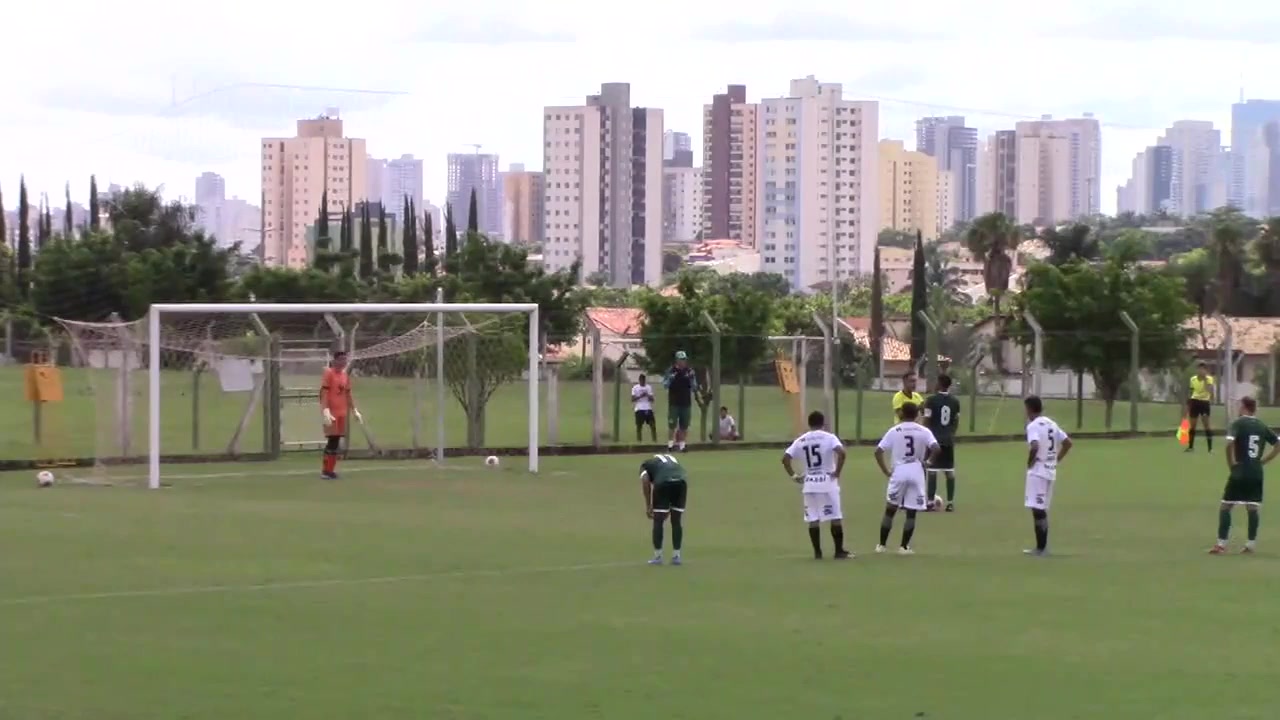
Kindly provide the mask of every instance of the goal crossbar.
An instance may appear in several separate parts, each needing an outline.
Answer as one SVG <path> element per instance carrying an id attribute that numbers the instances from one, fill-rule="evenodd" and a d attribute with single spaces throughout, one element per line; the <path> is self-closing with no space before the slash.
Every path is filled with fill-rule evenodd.
<path id="1" fill-rule="evenodd" d="M 149 455 L 149 488 L 161 488 L 161 425 L 162 317 L 169 315 L 215 314 L 223 315 L 304 314 L 320 315 L 348 313 L 420 314 L 436 314 L 442 319 L 444 313 L 524 313 L 528 315 L 529 342 L 528 353 L 528 471 L 537 473 L 539 462 L 539 396 L 537 381 L 540 359 L 538 339 L 540 335 L 539 306 L 535 303 L 218 303 L 152 304 L 148 312 Z M 437 322 L 437 332 L 443 333 L 443 322 L 440 318 Z M 443 451 L 443 427 L 440 427 L 441 445 L 439 450 Z M 443 336 L 436 351 L 443 352 Z"/>

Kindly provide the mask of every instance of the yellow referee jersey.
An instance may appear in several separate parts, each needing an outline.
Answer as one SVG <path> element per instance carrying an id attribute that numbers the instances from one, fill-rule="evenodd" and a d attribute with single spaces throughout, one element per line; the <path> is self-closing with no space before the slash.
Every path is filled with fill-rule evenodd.
<path id="1" fill-rule="evenodd" d="M 921 394 L 913 392 L 909 397 L 904 392 L 898 391 L 892 398 L 892 406 L 894 418 L 894 422 L 900 421 L 899 413 L 903 405 L 909 402 L 917 406 L 918 408 L 923 406 L 924 400 Z"/>
<path id="2" fill-rule="evenodd" d="M 1190 399 L 1200 401 L 1211 401 L 1215 382 L 1213 376 L 1207 376 L 1202 379 L 1197 376 L 1192 376 L 1189 381 L 1190 393 Z"/>

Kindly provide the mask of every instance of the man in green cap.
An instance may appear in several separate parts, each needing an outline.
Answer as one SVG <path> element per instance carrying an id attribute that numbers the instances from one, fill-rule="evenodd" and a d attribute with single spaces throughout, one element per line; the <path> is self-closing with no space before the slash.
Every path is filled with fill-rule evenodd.
<path id="1" fill-rule="evenodd" d="M 676 351 L 674 365 L 664 374 L 663 385 L 668 391 L 668 418 L 669 434 L 668 449 L 678 449 L 682 452 L 687 451 L 686 438 L 690 422 L 694 394 L 697 390 L 697 380 L 694 370 L 689 366 L 687 353 L 683 351 Z"/>

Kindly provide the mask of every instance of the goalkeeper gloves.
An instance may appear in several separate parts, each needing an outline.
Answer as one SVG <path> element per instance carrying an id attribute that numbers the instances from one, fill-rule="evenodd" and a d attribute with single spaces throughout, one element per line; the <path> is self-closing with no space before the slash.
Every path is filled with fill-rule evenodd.
<path id="1" fill-rule="evenodd" d="M 335 423 L 335 418 L 333 414 L 329 408 L 323 408 L 322 411 L 323 420 L 326 425 L 331 425 Z"/>

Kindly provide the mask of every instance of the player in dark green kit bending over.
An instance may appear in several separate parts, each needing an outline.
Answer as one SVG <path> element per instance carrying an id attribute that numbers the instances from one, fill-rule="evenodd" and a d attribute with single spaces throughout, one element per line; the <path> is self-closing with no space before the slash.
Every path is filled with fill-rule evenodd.
<path id="1" fill-rule="evenodd" d="M 672 530 L 672 565 L 682 564 L 683 517 L 687 496 L 687 474 L 685 469 L 671 454 L 658 454 L 642 463 L 640 476 L 647 517 L 652 518 L 652 536 L 654 555 L 648 564 L 660 566 L 663 562 L 664 522 L 669 516 Z"/>
<path id="2" fill-rule="evenodd" d="M 1259 509 L 1263 499 L 1264 465 L 1272 461 L 1280 452 L 1280 438 L 1265 424 L 1256 418 L 1256 401 L 1249 396 L 1240 400 L 1239 416 L 1230 426 L 1226 436 L 1226 458 L 1229 468 L 1229 476 L 1224 490 L 1219 512 L 1218 540 L 1209 552 L 1214 555 L 1227 553 L 1227 544 L 1231 523 L 1231 510 L 1236 505 L 1245 505 L 1248 519 L 1248 534 L 1243 553 L 1254 553 L 1259 523 Z M 1270 451 L 1263 455 L 1264 446 L 1270 446 Z"/>

